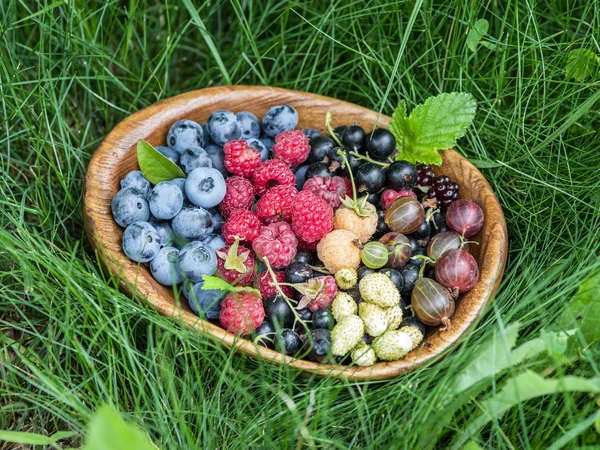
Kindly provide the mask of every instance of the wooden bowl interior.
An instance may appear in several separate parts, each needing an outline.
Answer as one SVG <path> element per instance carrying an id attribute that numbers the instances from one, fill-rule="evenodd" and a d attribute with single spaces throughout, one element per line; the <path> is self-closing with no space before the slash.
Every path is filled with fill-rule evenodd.
<path id="1" fill-rule="evenodd" d="M 153 145 L 164 145 L 169 128 L 177 120 L 190 119 L 203 124 L 214 110 L 251 111 L 260 119 L 272 105 L 289 104 L 298 110 L 300 120 L 297 128 L 315 128 L 325 132 L 325 113 L 331 111 L 333 127 L 356 122 L 368 131 L 376 124 L 386 127 L 390 118 L 359 106 L 314 94 L 273 88 L 240 86 L 211 88 L 179 95 L 151 106 L 125 119 L 107 136 L 91 160 L 86 178 L 84 198 L 84 211 L 86 231 L 106 270 L 118 278 L 122 288 L 129 293 L 142 298 L 164 315 L 173 316 L 188 326 L 217 339 L 251 357 L 277 363 L 286 363 L 300 370 L 320 375 L 331 375 L 356 380 L 374 380 L 391 378 L 436 358 L 451 345 L 459 340 L 477 319 L 492 297 L 501 279 L 506 259 L 507 233 L 502 210 L 491 188 L 481 173 L 463 157 L 451 150 L 443 152 L 444 165 L 435 169 L 437 174 L 446 174 L 459 184 L 461 197 L 475 201 L 483 208 L 486 218 L 483 230 L 471 239 L 480 243 L 469 248 L 477 260 L 481 274 L 478 284 L 457 302 L 452 329 L 444 332 L 432 330 L 426 338 L 425 343 L 402 360 L 394 362 L 382 362 L 367 368 L 315 364 L 309 361 L 296 359 L 256 345 L 245 339 L 235 337 L 216 325 L 199 319 L 191 310 L 182 295 L 178 304 L 171 288 L 164 287 L 155 282 L 146 266 L 139 267 L 124 255 L 121 248 L 122 230 L 112 219 L 110 204 L 112 198 L 119 188 L 119 182 L 129 171 L 137 169 L 136 144 L 139 139 L 145 139 Z"/>

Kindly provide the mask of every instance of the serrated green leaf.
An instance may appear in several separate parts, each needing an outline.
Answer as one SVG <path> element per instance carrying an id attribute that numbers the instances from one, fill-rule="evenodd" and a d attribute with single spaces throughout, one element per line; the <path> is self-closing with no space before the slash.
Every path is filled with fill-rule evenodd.
<path id="1" fill-rule="evenodd" d="M 396 138 L 399 151 L 397 160 L 406 160 L 412 163 L 418 163 L 439 165 L 443 162 L 438 150 L 451 148 L 455 146 L 457 140 L 465 134 L 468 127 L 472 124 L 476 110 L 476 103 L 472 95 L 467 93 L 445 93 L 437 96 L 428 98 L 425 102 L 415 108 L 407 120 L 404 105 L 400 104 L 396 110 L 390 124 L 390 130 Z"/>
<path id="2" fill-rule="evenodd" d="M 182 169 L 163 155 L 150 144 L 143 140 L 138 140 L 137 147 L 137 156 L 140 169 L 145 178 L 149 180 L 153 184 L 157 184 L 164 181 L 169 181 L 175 178 L 185 178 L 186 176 Z"/>
<path id="3" fill-rule="evenodd" d="M 599 58 L 593 51 L 581 48 L 580 49 L 576 49 L 570 52 L 565 71 L 566 77 L 574 78 L 581 81 L 594 73 L 597 69 Z"/>
<path id="4" fill-rule="evenodd" d="M 578 328 L 589 345 L 600 340 L 600 270 L 593 275 L 582 283 L 577 293 L 563 312 L 560 318 L 560 324 L 563 329 Z"/>
<path id="5" fill-rule="evenodd" d="M 222 279 L 214 276 L 204 275 L 202 277 L 203 281 L 202 290 L 212 290 L 233 291 L 234 286 Z"/>
<path id="6" fill-rule="evenodd" d="M 488 32 L 489 28 L 489 22 L 485 19 L 478 19 L 468 33 L 466 42 L 468 47 L 472 52 L 476 52 L 477 48 L 481 41 L 484 35 Z"/>
<path id="7" fill-rule="evenodd" d="M 107 405 L 103 405 L 95 414 L 90 423 L 85 444 L 82 450 L 156 450 L 146 435 L 133 425 L 127 424 L 113 408 Z"/>
<path id="8" fill-rule="evenodd" d="M 0 441 L 4 441 L 17 444 L 38 445 L 48 445 L 53 444 L 62 439 L 68 438 L 74 435 L 74 432 L 58 432 L 50 436 L 32 433 L 4 430 L 0 430 Z"/>

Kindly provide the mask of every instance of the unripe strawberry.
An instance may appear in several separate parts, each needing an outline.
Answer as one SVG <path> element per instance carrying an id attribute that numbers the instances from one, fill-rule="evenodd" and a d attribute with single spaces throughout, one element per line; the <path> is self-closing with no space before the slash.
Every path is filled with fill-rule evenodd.
<path id="1" fill-rule="evenodd" d="M 365 343 L 361 341 L 352 351 L 351 354 L 352 361 L 357 365 L 363 367 L 374 365 L 377 360 L 374 350 Z"/>
<path id="2" fill-rule="evenodd" d="M 388 331 L 378 338 L 373 344 L 373 348 L 378 358 L 385 361 L 395 361 L 400 359 L 412 350 L 413 342 L 410 336 L 405 332 L 398 330 L 394 330 L 392 331 Z"/>
<path id="3" fill-rule="evenodd" d="M 389 277 L 382 273 L 370 273 L 363 277 L 359 284 L 360 293 L 362 297 L 366 302 L 375 304 L 383 308 L 389 308 L 394 306 L 398 306 L 400 299 L 400 293 Z"/>
<path id="4" fill-rule="evenodd" d="M 374 337 L 381 335 L 388 329 L 388 323 L 385 311 L 381 308 L 374 304 L 363 302 L 359 306 L 359 316 L 363 321 L 365 328 L 367 334 Z"/>
<path id="5" fill-rule="evenodd" d="M 347 316 L 335 325 L 331 333 L 331 341 L 332 345 L 331 350 L 333 355 L 338 356 L 344 356 L 360 342 L 364 333 L 364 325 L 362 320 L 357 315 L 350 315 L 352 316 Z"/>

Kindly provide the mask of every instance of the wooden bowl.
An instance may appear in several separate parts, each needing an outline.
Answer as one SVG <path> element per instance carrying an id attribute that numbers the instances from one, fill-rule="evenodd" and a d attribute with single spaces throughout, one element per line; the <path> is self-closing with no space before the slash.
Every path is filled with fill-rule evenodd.
<path id="1" fill-rule="evenodd" d="M 154 281 L 147 267 L 130 261 L 121 250 L 122 230 L 111 217 L 111 200 L 118 190 L 120 181 L 129 171 L 137 169 L 136 144 L 140 138 L 154 145 L 164 145 L 169 128 L 177 120 L 190 119 L 203 124 L 214 110 L 250 111 L 261 118 L 271 106 L 285 104 L 293 106 L 299 113 L 299 128 L 316 128 L 324 132 L 325 114 L 331 111 L 333 126 L 356 122 L 368 131 L 376 122 L 381 126 L 386 126 L 390 118 L 354 104 L 310 93 L 267 87 L 243 86 L 209 88 L 182 94 L 157 103 L 130 116 L 117 125 L 104 140 L 91 159 L 85 180 L 84 203 L 85 228 L 89 239 L 106 271 L 118 279 L 122 290 L 148 303 L 161 314 L 182 322 L 187 326 L 215 339 L 245 355 L 277 364 L 287 364 L 302 371 L 319 375 L 328 375 L 355 380 L 379 380 L 392 378 L 440 357 L 444 351 L 457 342 L 479 318 L 491 300 L 501 280 L 507 256 L 507 231 L 503 212 L 493 191 L 483 175 L 466 159 L 453 150 L 443 151 L 444 164 L 436 171 L 449 176 L 460 186 L 460 197 L 473 200 L 481 206 L 485 214 L 485 223 L 482 231 L 471 239 L 481 244 L 470 246 L 480 268 L 480 278 L 475 287 L 458 301 L 451 329 L 443 332 L 434 330 L 426 337 L 424 344 L 397 362 L 381 362 L 367 368 L 317 364 L 306 360 L 296 359 L 254 344 L 248 340 L 236 337 L 218 326 L 198 318 L 191 310 L 182 296 L 180 306 L 176 302 L 172 289 L 162 286 Z"/>

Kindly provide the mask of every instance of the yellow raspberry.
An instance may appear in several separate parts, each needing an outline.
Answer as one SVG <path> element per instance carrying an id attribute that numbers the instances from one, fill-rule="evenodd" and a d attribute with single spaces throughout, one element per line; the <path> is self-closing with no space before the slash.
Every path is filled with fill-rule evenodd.
<path id="1" fill-rule="evenodd" d="M 325 267 L 330 273 L 334 274 L 340 269 L 349 267 L 356 269 L 360 264 L 360 251 L 358 238 L 356 234 L 346 230 L 334 230 L 326 235 L 317 245 L 317 251 L 318 257 L 323 263 Z"/>
<path id="2" fill-rule="evenodd" d="M 354 210 L 342 206 L 336 210 L 334 217 L 334 222 L 333 226 L 334 230 L 347 230 L 351 231 L 357 235 L 361 243 L 366 243 L 373 235 L 376 231 L 378 219 L 375 206 L 367 202 L 364 208 L 364 210 L 374 212 L 370 215 L 364 216 L 359 216 Z"/>

